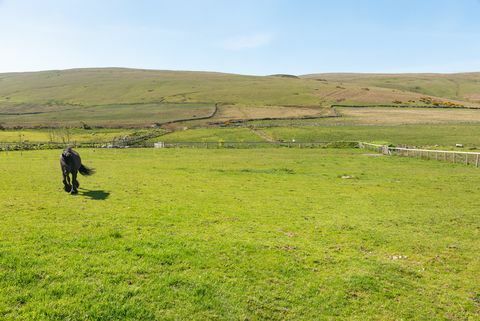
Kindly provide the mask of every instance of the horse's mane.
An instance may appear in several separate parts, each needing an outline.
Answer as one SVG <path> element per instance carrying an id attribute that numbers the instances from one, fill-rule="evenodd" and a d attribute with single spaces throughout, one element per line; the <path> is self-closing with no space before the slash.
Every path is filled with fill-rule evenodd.
<path id="1" fill-rule="evenodd" d="M 68 147 L 63 151 L 62 156 L 64 159 L 68 159 L 73 153 L 73 151 L 72 147 Z"/>

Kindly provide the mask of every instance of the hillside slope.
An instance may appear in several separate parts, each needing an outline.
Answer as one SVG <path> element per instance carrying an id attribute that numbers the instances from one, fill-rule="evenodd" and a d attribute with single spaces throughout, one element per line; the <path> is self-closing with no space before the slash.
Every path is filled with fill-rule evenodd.
<path id="1" fill-rule="evenodd" d="M 426 95 L 435 96 L 449 99 L 466 101 L 472 103 L 480 103 L 480 72 L 478 73 L 440 74 L 357 74 L 343 73 L 335 74 L 313 74 L 302 76 L 305 79 L 318 79 L 335 82 L 344 82 L 352 85 L 365 86 L 372 86 L 414 92 Z"/>
<path id="2" fill-rule="evenodd" d="M 223 101 L 241 103 L 252 103 L 260 105 L 269 104 L 295 103 L 300 104 L 315 104 L 319 101 L 310 91 L 312 82 L 308 80 L 294 79 L 287 79 L 275 77 L 259 77 L 203 72 L 141 70 L 113 68 L 103 69 L 79 69 L 59 71 L 50 71 L 30 73 L 0 74 L 0 103 L 67 104 L 84 105 L 148 103 L 157 102 L 214 102 Z"/>
<path id="3" fill-rule="evenodd" d="M 99 68 L 95 69 L 75 69 L 69 70 L 0 74 L 0 124 L 7 126 L 21 125 L 26 127 L 72 125 L 84 122 L 95 125 L 104 125 L 112 127 L 129 125 L 144 126 L 178 120 L 204 118 L 214 114 L 214 105 L 221 102 L 222 109 L 218 116 L 220 120 L 252 118 L 278 117 L 306 117 L 326 114 L 324 110 L 334 104 L 362 105 L 397 104 L 424 105 L 426 94 L 408 91 L 403 88 L 383 88 L 374 86 L 373 82 L 332 77 L 328 79 L 287 77 L 279 75 L 261 77 L 207 72 L 143 70 L 118 68 Z M 442 103 L 467 104 L 458 100 L 428 96 L 428 100 Z"/>

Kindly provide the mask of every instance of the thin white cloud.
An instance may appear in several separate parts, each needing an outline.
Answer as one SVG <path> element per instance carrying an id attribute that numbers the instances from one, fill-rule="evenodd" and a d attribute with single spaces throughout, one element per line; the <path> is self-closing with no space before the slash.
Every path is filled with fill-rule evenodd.
<path id="1" fill-rule="evenodd" d="M 252 49 L 261 47 L 269 45 L 273 39 L 273 35 L 266 33 L 257 33 L 255 34 L 247 35 L 234 37 L 227 39 L 223 44 L 223 48 L 227 50 L 237 51 L 239 50 Z"/>

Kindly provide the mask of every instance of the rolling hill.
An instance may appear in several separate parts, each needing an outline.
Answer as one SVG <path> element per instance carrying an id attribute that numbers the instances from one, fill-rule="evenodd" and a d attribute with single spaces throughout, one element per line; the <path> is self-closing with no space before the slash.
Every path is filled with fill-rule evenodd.
<path id="1" fill-rule="evenodd" d="M 209 117 L 221 121 L 240 119 L 314 117 L 328 114 L 330 106 L 335 104 L 356 105 L 386 105 L 397 104 L 407 105 L 450 104 L 455 106 L 480 103 L 476 98 L 480 91 L 476 90 L 478 74 L 455 75 L 455 79 L 460 86 L 458 92 L 451 91 L 451 81 L 444 75 L 390 75 L 331 74 L 296 77 L 288 75 L 250 76 L 209 72 L 143 70 L 118 68 L 95 68 L 36 72 L 0 74 L 0 124 L 6 127 L 20 126 L 27 127 L 51 127 L 67 125 L 72 126 L 85 122 L 91 125 L 112 127 L 131 126 L 141 127 L 188 119 L 201 119 Z"/>

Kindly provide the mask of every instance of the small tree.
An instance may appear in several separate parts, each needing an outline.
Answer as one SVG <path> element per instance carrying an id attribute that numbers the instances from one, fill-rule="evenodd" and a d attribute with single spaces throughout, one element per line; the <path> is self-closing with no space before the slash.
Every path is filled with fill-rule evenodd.
<path id="1" fill-rule="evenodd" d="M 51 144 L 54 140 L 54 136 L 55 137 L 53 129 L 49 129 L 48 132 L 49 141 Z"/>
<path id="2" fill-rule="evenodd" d="M 64 127 L 60 136 L 61 137 L 62 143 L 66 144 L 71 142 L 71 131 L 69 127 Z"/>

